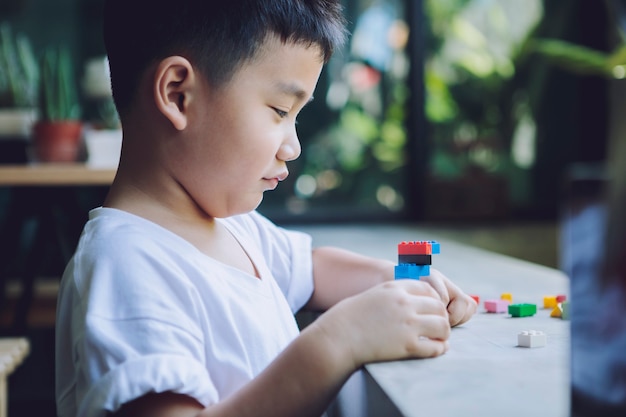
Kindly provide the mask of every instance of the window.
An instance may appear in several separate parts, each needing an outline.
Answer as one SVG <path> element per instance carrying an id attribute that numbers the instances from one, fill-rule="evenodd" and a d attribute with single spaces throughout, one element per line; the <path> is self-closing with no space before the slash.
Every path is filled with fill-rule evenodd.
<path id="1" fill-rule="evenodd" d="M 343 50 L 337 52 L 324 70 L 315 93 L 315 99 L 299 116 L 298 131 L 303 150 L 301 157 L 290 164 L 291 175 L 275 192 L 267 194 L 259 210 L 272 218 L 319 220 L 377 219 L 397 217 L 407 210 L 407 177 L 409 136 L 406 129 L 409 89 L 408 82 L 410 65 L 408 55 L 409 28 L 403 1 L 346 0 L 344 5 L 351 35 Z"/>

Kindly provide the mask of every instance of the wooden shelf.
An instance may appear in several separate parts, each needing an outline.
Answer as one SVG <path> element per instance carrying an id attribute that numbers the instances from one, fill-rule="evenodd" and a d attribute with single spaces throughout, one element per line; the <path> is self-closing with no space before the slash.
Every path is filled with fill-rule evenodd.
<path id="1" fill-rule="evenodd" d="M 56 163 L 43 163 L 41 164 L 9 165 L 0 165 L 0 186 L 10 187 L 11 186 L 30 186 L 34 187 L 41 186 L 107 186 L 111 184 L 116 173 L 116 169 L 108 168 L 93 168 L 81 163 L 70 163 L 66 164 Z"/>

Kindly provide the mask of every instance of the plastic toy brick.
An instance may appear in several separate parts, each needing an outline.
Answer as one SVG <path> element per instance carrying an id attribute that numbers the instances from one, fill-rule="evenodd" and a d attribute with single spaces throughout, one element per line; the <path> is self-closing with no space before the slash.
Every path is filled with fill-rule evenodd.
<path id="1" fill-rule="evenodd" d="M 548 309 L 556 307 L 558 303 L 557 298 L 557 296 L 544 296 L 543 299 L 543 305 L 545 309 Z"/>
<path id="2" fill-rule="evenodd" d="M 562 303 L 567 300 L 567 299 L 566 295 L 558 295 L 556 296 L 556 300 L 558 303 Z"/>
<path id="3" fill-rule="evenodd" d="M 500 298 L 503 300 L 507 300 L 511 303 L 513 302 L 513 298 L 511 293 L 503 293 Z"/>
<path id="4" fill-rule="evenodd" d="M 543 331 L 529 330 L 527 331 L 523 331 L 518 334 L 518 346 L 522 347 L 533 348 L 538 347 L 542 347 L 546 346 L 547 340 L 546 334 Z"/>
<path id="5" fill-rule="evenodd" d="M 558 303 L 553 309 L 550 314 L 550 317 L 557 318 L 562 318 L 562 304 L 560 303 Z"/>
<path id="6" fill-rule="evenodd" d="M 420 241 L 408 242 L 405 241 L 398 244 L 398 255 L 432 255 L 432 244 L 428 242 L 424 241 Z"/>
<path id="7" fill-rule="evenodd" d="M 431 244 L 432 250 L 432 254 L 440 254 L 440 245 L 437 241 L 431 240 L 430 241 L 426 241 L 426 242 Z"/>
<path id="8" fill-rule="evenodd" d="M 509 302 L 506 300 L 486 300 L 484 303 L 485 310 L 489 313 L 506 313 L 509 305 Z"/>
<path id="9" fill-rule="evenodd" d="M 394 273 L 395 279 L 420 279 L 421 276 L 426 276 L 430 275 L 430 265 L 400 264 L 395 266 Z"/>
<path id="10" fill-rule="evenodd" d="M 561 303 L 562 310 L 562 314 L 561 318 L 565 320 L 569 320 L 570 314 L 570 305 L 569 301 L 563 301 L 565 302 Z"/>
<path id="11" fill-rule="evenodd" d="M 470 295 L 470 297 L 474 299 L 477 304 L 480 304 L 480 297 L 477 295 Z"/>
<path id="12" fill-rule="evenodd" d="M 508 306 L 508 312 L 511 316 L 516 317 L 523 317 L 532 316 L 536 313 L 537 309 L 535 304 L 512 304 Z"/>
<path id="13" fill-rule="evenodd" d="M 398 255 L 398 264 L 405 264 L 426 265 L 432 265 L 432 255 Z"/>

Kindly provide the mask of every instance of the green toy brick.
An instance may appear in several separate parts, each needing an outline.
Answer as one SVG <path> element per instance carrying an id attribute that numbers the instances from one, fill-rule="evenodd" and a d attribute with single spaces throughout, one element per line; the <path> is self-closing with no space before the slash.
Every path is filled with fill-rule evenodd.
<path id="1" fill-rule="evenodd" d="M 562 305 L 562 313 L 561 318 L 565 320 L 569 320 L 570 312 L 570 305 L 569 301 L 563 301 L 561 305 Z"/>
<path id="2" fill-rule="evenodd" d="M 532 316 L 536 314 L 537 308 L 536 304 L 511 304 L 508 308 L 508 312 L 511 316 L 516 317 L 523 317 Z"/>

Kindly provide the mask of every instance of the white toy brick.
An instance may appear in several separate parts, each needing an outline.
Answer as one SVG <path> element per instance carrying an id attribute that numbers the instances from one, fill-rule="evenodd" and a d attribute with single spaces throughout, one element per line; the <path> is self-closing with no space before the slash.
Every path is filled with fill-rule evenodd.
<path id="1" fill-rule="evenodd" d="M 529 330 L 527 331 L 523 331 L 518 334 L 518 346 L 531 348 L 538 347 L 542 347 L 546 346 L 546 335 L 543 331 Z"/>

